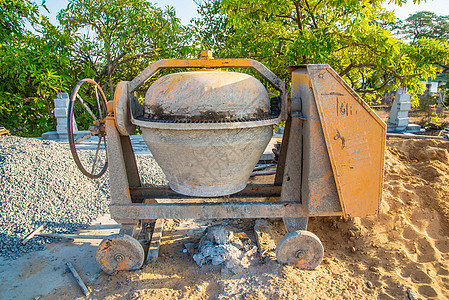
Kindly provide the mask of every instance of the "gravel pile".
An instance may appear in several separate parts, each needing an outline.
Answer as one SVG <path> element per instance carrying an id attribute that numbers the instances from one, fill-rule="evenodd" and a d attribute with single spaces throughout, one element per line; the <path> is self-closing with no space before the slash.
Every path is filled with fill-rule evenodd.
<path id="1" fill-rule="evenodd" d="M 44 249 L 44 244 L 54 239 L 39 237 L 32 238 L 25 246 L 20 244 L 21 240 L 43 223 L 48 222 L 43 232 L 52 233 L 70 233 L 85 227 L 101 214 L 108 212 L 109 197 L 108 172 L 102 178 L 95 180 L 87 178 L 79 171 L 74 162 L 69 148 L 55 142 L 9 136 L 1 136 L 0 141 L 0 255 L 10 259 L 14 259 L 28 252 Z M 143 182 L 157 185 L 166 184 L 165 177 L 161 170 L 151 157 L 149 155 L 137 157 L 140 173 Z M 81 155 L 88 158 L 94 155 L 94 151 L 82 151 Z"/>

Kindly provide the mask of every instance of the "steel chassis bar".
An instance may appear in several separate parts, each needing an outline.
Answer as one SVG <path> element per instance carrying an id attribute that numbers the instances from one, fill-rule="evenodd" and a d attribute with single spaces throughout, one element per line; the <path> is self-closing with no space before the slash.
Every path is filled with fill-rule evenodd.
<path id="1" fill-rule="evenodd" d="M 214 202 L 192 203 L 136 203 L 125 205 L 110 205 L 110 214 L 119 219 L 216 219 L 239 218 L 290 218 L 307 217 L 302 205 L 297 202 L 289 201 L 275 202 Z"/>

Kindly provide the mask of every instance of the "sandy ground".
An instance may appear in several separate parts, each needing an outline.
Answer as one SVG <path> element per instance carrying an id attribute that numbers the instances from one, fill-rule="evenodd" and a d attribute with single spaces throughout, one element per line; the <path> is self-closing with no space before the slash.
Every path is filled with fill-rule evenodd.
<path id="1" fill-rule="evenodd" d="M 184 251 L 184 242 L 195 241 L 200 228 L 194 228 L 195 223 L 187 220 L 175 220 L 166 223 L 158 261 L 135 272 L 122 272 L 114 276 L 109 276 L 101 272 L 91 280 L 83 271 L 81 276 L 92 291 L 91 299 L 298 299 L 449 299 L 449 143 L 431 140 L 392 140 L 387 141 L 387 146 L 383 199 L 379 215 L 348 219 L 334 217 L 314 218 L 310 220 L 308 230 L 314 232 L 321 240 L 325 249 L 324 260 L 315 271 L 301 271 L 289 266 L 280 266 L 272 259 L 259 260 L 249 267 L 246 272 L 235 274 L 213 266 L 198 267 L 189 254 Z M 84 299 L 80 290 L 73 282 L 54 289 L 41 299 Z M 224 223 L 236 232 L 245 232 L 251 240 L 256 240 L 252 231 L 254 220 L 237 220 Z M 285 232 L 279 220 L 269 220 L 277 241 Z"/>
<path id="2" fill-rule="evenodd" d="M 95 258 L 96 250 L 101 240 L 80 238 L 73 241 L 63 240 L 47 245 L 45 250 L 35 252 L 27 253 L 15 260 L 0 259 L 0 299 L 37 299 L 62 287 L 72 286 L 74 283 L 72 275 L 67 271 L 66 262 L 72 263 L 86 282 L 95 282 L 101 274 L 102 271 L 96 263 Z M 111 234 L 118 233 L 120 229 L 120 225 L 110 218 L 108 214 L 99 218 L 86 229 L 78 232 L 81 237 L 85 235 L 96 235 L 107 236 Z"/>

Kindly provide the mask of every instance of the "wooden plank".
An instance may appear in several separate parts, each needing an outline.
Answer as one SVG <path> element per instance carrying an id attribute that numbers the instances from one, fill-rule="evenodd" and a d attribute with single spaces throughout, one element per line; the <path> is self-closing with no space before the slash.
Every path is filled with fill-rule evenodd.
<path id="1" fill-rule="evenodd" d="M 162 237 L 163 227 L 164 223 L 164 219 L 157 219 L 157 220 L 154 227 L 153 233 L 150 244 L 146 261 L 148 263 L 152 263 L 156 261 L 158 257 L 159 250 Z"/>
<path id="2" fill-rule="evenodd" d="M 444 136 L 431 136 L 425 135 L 407 134 L 399 134 L 387 133 L 387 138 L 393 138 L 412 139 L 427 139 L 444 140 Z"/>
<path id="3" fill-rule="evenodd" d="M 5 129 L 7 128 L 1 127 L 0 128 L 0 135 L 8 135 L 10 134 L 9 130 Z"/>
<path id="4" fill-rule="evenodd" d="M 109 237 L 106 235 L 86 235 L 70 234 L 66 234 L 48 233 L 39 233 L 37 234 L 38 236 L 54 238 L 73 239 L 103 239 Z"/>
<path id="5" fill-rule="evenodd" d="M 44 227 L 45 227 L 47 223 L 45 223 L 41 225 L 37 228 L 31 233 L 27 236 L 21 241 L 21 244 L 24 245 L 32 238 L 41 231 L 42 231 Z"/>
<path id="6" fill-rule="evenodd" d="M 275 251 L 276 247 L 271 230 L 268 223 L 266 219 L 259 219 L 255 221 L 254 230 L 258 247 L 259 248 L 259 252 L 263 260 L 276 260 Z"/>
<path id="7" fill-rule="evenodd" d="M 84 294 L 86 297 L 89 296 L 90 292 L 89 290 L 84 283 L 78 273 L 70 262 L 67 262 L 66 265 L 73 275 L 75 281 L 79 286 L 82 290 Z"/>

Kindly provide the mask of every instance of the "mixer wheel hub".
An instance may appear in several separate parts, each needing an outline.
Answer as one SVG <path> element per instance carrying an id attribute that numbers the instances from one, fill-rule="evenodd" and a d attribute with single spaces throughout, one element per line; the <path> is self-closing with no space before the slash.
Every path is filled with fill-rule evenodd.
<path id="1" fill-rule="evenodd" d="M 308 231 L 302 230 L 298 230 L 287 234 L 280 240 L 276 248 L 276 256 L 279 263 L 292 265 L 300 269 L 311 270 L 316 268 L 322 261 L 324 254 L 324 248 L 318 237 L 314 234 Z"/>
<path id="2" fill-rule="evenodd" d="M 114 234 L 103 240 L 97 248 L 96 257 L 97 263 L 104 272 L 110 275 L 116 272 L 125 270 L 127 271 L 136 270 L 142 267 L 144 260 L 144 250 L 141 244 L 135 239 L 128 235 Z"/>

